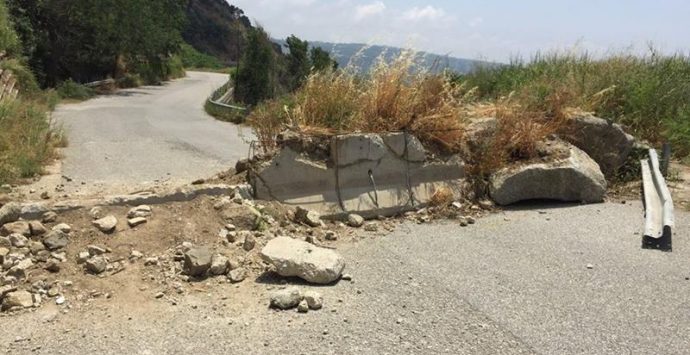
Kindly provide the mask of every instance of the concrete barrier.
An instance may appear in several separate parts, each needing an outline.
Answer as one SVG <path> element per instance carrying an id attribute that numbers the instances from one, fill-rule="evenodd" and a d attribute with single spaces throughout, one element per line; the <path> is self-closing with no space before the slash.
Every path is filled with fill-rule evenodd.
<path id="1" fill-rule="evenodd" d="M 436 190 L 441 187 L 448 187 L 460 194 L 460 185 L 465 175 L 463 162 L 457 155 L 441 159 L 431 159 L 417 138 L 404 132 L 383 134 L 350 134 L 331 138 L 329 147 L 323 150 L 328 151 L 328 157 L 324 159 L 304 151 L 299 151 L 299 144 L 284 144 L 276 156 L 250 172 L 250 181 L 258 199 L 276 200 L 289 205 L 297 205 L 318 211 L 325 217 L 339 217 L 348 213 L 357 213 L 365 217 L 374 217 L 380 215 L 392 215 L 426 205 Z"/>

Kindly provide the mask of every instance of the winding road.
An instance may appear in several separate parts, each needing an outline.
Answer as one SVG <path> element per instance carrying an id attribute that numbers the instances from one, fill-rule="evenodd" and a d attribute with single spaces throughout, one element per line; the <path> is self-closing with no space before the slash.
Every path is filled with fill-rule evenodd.
<path id="1" fill-rule="evenodd" d="M 150 86 L 119 91 L 113 95 L 103 96 L 77 104 L 60 105 L 54 114 L 58 123 L 63 125 L 69 141 L 68 147 L 63 150 L 62 174 L 71 180 L 71 190 L 75 191 L 82 186 L 142 186 L 163 181 L 175 181 L 188 182 L 194 179 L 207 177 L 232 166 L 238 159 L 247 155 L 248 145 L 242 137 L 251 135 L 248 128 L 243 129 L 234 124 L 217 121 L 205 113 L 203 107 L 205 100 L 212 91 L 227 81 L 227 74 L 188 72 L 187 77 L 167 83 L 162 86 Z M 70 190 L 70 181 L 66 181 L 66 188 Z"/>

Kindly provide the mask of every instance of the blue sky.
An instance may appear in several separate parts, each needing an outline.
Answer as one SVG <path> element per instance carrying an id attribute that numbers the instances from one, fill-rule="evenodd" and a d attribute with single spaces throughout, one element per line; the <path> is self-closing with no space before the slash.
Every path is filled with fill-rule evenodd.
<path id="1" fill-rule="evenodd" d="M 465 58 L 504 61 L 515 55 L 527 56 L 537 51 L 564 50 L 588 51 L 603 55 L 609 52 L 621 50 L 643 52 L 649 42 L 666 52 L 690 52 L 690 0 L 471 0 L 429 0 L 409 1 L 387 0 L 230 0 L 229 2 L 243 9 L 250 18 L 260 23 L 275 37 L 281 38 L 293 34 L 304 39 L 337 42 L 354 42 L 400 46 Z"/>

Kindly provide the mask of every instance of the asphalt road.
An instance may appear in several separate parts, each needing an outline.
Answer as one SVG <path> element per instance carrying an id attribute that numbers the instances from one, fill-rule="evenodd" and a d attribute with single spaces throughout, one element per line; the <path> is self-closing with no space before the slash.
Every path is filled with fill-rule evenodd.
<path id="1" fill-rule="evenodd" d="M 77 183 L 108 185 L 139 185 L 156 181 L 171 180 L 187 181 L 208 176 L 233 166 L 238 159 L 247 155 L 248 146 L 240 136 L 240 129 L 236 125 L 215 120 L 204 112 L 203 107 L 205 100 L 212 91 L 227 81 L 227 74 L 188 72 L 186 78 L 169 82 L 162 86 L 152 86 L 120 91 L 113 95 L 103 96 L 80 103 L 59 106 L 53 115 L 66 131 L 70 145 L 63 151 L 62 173 Z M 249 129 L 244 129 L 244 134 L 249 134 Z"/>
<path id="2" fill-rule="evenodd" d="M 275 287 L 262 281 L 245 281 L 240 288 L 202 287 L 208 291 L 186 296 L 176 307 L 162 301 L 134 302 L 143 306 L 121 307 L 117 294 L 111 301 L 97 300 L 91 309 L 59 314 L 48 306 L 34 313 L 0 320 L 0 345 L 16 353 L 112 353 L 157 354 L 161 353 L 308 354 L 682 354 L 690 353 L 690 250 L 690 213 L 678 212 L 673 254 L 641 249 L 642 208 L 639 202 L 580 206 L 533 206 L 518 208 L 479 220 L 477 224 L 464 229 L 449 221 L 425 225 L 403 224 L 395 233 L 384 237 L 368 237 L 340 249 L 349 262 L 347 272 L 354 276 L 354 283 L 342 282 L 334 286 L 318 288 L 325 296 L 325 309 L 303 315 L 292 312 L 277 312 L 266 309 L 268 287 Z M 255 286 L 260 292 L 249 298 L 240 290 Z"/>

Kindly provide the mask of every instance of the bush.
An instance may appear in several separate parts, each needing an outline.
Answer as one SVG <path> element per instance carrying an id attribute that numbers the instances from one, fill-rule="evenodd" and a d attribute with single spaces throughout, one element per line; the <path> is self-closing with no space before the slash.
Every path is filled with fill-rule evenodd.
<path id="1" fill-rule="evenodd" d="M 219 70 L 225 68 L 225 65 L 216 57 L 199 52 L 195 48 L 185 42 L 181 47 L 179 55 L 185 68 L 192 69 L 202 69 Z"/>
<path id="2" fill-rule="evenodd" d="M 143 80 L 140 75 L 136 74 L 130 74 L 128 73 L 121 78 L 117 80 L 117 83 L 118 87 L 123 88 L 133 88 L 141 86 L 144 84 Z"/>
<path id="3" fill-rule="evenodd" d="M 662 56 L 652 48 L 648 55 L 642 57 L 629 54 L 617 54 L 604 59 L 595 59 L 588 55 L 555 54 L 534 56 L 528 63 L 517 59 L 505 66 L 482 67 L 467 75 L 459 76 L 456 80 L 476 89 L 480 100 L 493 101 L 512 95 L 520 95 L 520 104 L 541 110 L 548 116 L 548 97 L 559 100 L 561 106 L 581 109 L 623 124 L 635 135 L 656 144 L 666 141 L 671 142 L 679 156 L 690 155 L 690 58 L 683 55 Z"/>
<path id="4" fill-rule="evenodd" d="M 81 84 L 75 82 L 70 79 L 63 82 L 57 87 L 57 91 L 60 97 L 64 99 L 82 100 L 86 100 L 93 97 L 96 93 L 94 89 L 85 86 Z"/>

